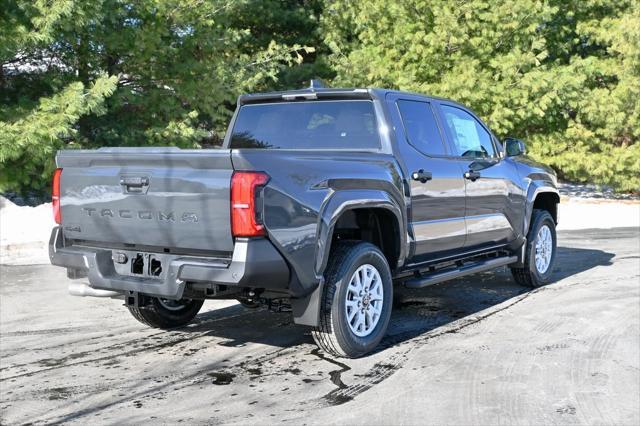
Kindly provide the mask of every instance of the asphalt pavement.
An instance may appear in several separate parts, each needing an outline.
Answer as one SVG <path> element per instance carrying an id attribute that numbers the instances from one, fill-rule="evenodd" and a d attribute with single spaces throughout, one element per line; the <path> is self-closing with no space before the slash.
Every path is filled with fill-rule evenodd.
<path id="1" fill-rule="evenodd" d="M 506 269 L 477 275 L 418 290 L 397 289 L 389 334 L 374 354 L 357 360 L 334 359 L 317 350 L 307 328 L 293 324 L 290 314 L 247 309 L 232 301 L 207 301 L 194 324 L 171 332 L 149 329 L 135 321 L 118 300 L 74 297 L 67 295 L 65 270 L 49 266 L 0 266 L 0 424 L 110 423 L 365 424 L 640 424 L 640 234 L 637 228 L 559 232 L 558 260 L 552 285 L 531 291 L 516 285 Z"/>

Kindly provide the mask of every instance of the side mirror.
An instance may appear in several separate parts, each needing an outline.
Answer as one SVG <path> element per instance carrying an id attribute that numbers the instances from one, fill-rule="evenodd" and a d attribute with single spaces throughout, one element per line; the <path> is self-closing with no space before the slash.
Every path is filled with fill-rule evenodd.
<path id="1" fill-rule="evenodd" d="M 508 157 L 523 155 L 526 153 L 526 148 L 525 144 L 522 140 L 514 138 L 508 137 L 503 140 L 503 144 L 505 151 L 505 156 Z"/>

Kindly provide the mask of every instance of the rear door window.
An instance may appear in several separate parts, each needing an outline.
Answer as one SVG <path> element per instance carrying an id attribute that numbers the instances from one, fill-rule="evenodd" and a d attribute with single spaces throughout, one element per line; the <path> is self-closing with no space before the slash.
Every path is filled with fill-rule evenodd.
<path id="1" fill-rule="evenodd" d="M 444 146 L 440 132 L 436 122 L 434 113 L 431 107 L 430 103 L 420 101 L 398 100 L 397 103 L 409 143 L 424 154 L 429 155 L 441 156 L 445 154 Z"/>
<path id="2" fill-rule="evenodd" d="M 255 104 L 243 105 L 239 111 L 231 134 L 230 148 L 295 149 L 380 149 L 380 140 L 378 136 L 375 115 L 372 101 L 364 100 L 342 100 L 340 101 L 325 101 Z"/>

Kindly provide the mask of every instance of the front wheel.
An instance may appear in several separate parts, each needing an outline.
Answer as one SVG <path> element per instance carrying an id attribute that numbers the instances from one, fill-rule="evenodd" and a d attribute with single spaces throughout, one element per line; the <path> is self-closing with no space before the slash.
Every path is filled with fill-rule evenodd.
<path id="1" fill-rule="evenodd" d="M 523 267 L 511 268 L 512 275 L 517 283 L 525 286 L 534 288 L 542 286 L 550 282 L 551 277 L 556 256 L 557 240 L 555 227 L 555 223 L 551 215 L 545 210 L 534 210 L 530 227 L 527 237 L 526 247 Z"/>
<path id="2" fill-rule="evenodd" d="M 320 311 L 320 323 L 312 332 L 316 344 L 326 352 L 335 356 L 354 358 L 361 356 L 374 349 L 385 335 L 390 318 L 393 296 L 391 274 L 386 258 L 376 246 L 365 242 L 352 241 L 348 242 L 340 242 L 332 252 L 326 272 Z"/>
<path id="3" fill-rule="evenodd" d="M 136 320 L 148 326 L 155 328 L 168 329 L 183 326 L 191 322 L 199 312 L 205 300 L 197 300 L 187 299 L 175 300 L 152 297 L 145 306 L 138 307 L 134 306 L 128 306 L 129 311 Z"/>

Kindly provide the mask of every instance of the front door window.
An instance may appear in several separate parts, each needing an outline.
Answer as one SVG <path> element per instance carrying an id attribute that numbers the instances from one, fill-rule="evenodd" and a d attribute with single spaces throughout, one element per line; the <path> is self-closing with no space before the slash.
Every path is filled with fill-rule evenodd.
<path id="1" fill-rule="evenodd" d="M 458 156 L 473 158 L 493 158 L 497 155 L 489 133 L 473 116 L 462 109 L 447 105 L 442 105 L 441 107 L 444 117 L 445 125 L 456 150 Z"/>

